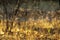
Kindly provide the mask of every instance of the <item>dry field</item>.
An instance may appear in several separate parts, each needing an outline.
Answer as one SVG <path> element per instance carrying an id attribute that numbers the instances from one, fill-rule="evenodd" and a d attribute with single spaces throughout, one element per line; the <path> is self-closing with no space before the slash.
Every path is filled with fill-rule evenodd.
<path id="1" fill-rule="evenodd" d="M 34 11 L 30 12 L 31 14 L 29 14 L 29 16 L 25 17 L 29 19 L 24 21 L 19 21 L 17 20 L 18 18 L 15 18 L 16 20 L 13 21 L 13 24 L 12 24 L 13 26 L 11 27 L 11 21 L 8 22 L 9 25 L 8 25 L 8 28 L 7 31 L 6 31 L 7 26 L 6 26 L 6 20 L 3 21 L 2 19 L 0 20 L 0 40 L 60 40 L 60 16 L 59 16 L 59 11 L 57 13 L 52 11 L 50 12 L 50 11 L 47 12 L 47 14 L 45 14 L 45 16 L 44 15 L 45 12 L 41 12 L 40 10 L 39 12 Z M 52 15 L 50 16 L 51 19 L 49 19 L 49 15 Z M 34 17 L 36 18 L 37 17 L 37 19 L 34 19 Z M 40 15 L 38 13 L 40 13 Z M 19 16 L 19 15 L 18 15 Z M 45 18 L 44 18 L 45 17 Z"/>

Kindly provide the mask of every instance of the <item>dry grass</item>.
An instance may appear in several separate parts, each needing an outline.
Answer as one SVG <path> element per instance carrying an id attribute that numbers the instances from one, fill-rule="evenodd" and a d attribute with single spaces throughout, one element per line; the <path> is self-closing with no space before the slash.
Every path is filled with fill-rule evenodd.
<path id="1" fill-rule="evenodd" d="M 40 17 L 37 20 L 34 20 L 33 18 L 30 17 L 27 21 L 21 21 L 21 22 L 19 22 L 20 23 L 20 25 L 17 24 L 17 20 L 13 22 L 13 26 L 11 30 L 11 32 L 8 31 L 8 32 L 5 32 L 5 29 L 6 29 L 6 20 L 4 20 L 4 22 L 1 20 L 1 23 L 0 23 L 0 40 L 60 40 L 60 34 L 58 33 L 58 31 L 60 27 L 60 20 L 58 20 L 56 17 L 55 18 L 52 18 L 52 20 L 50 22 L 49 20 L 48 17 L 40 19 Z M 50 32 L 51 30 L 50 29 L 55 29 L 55 30 L 52 30 L 54 33 L 51 34 L 51 32 Z M 9 27 L 9 29 L 8 30 L 10 30 L 10 27 L 11 25 Z M 11 23 L 9 22 L 9 24 Z M 56 29 L 55 28 L 56 28 Z"/>

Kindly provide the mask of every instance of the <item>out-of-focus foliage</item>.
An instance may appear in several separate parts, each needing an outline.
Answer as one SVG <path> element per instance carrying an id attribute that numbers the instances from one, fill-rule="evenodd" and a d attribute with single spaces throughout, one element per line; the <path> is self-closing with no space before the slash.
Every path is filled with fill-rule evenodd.
<path id="1" fill-rule="evenodd" d="M 45 12 L 42 13 L 42 11 L 39 11 L 37 12 L 37 11 L 30 11 L 30 14 L 27 14 L 31 16 L 26 16 L 27 20 L 25 20 L 25 21 L 23 20 L 23 21 L 20 21 L 22 18 L 18 21 L 19 18 L 16 17 L 15 20 L 13 21 L 13 25 L 12 28 L 10 28 L 12 26 L 10 24 L 11 21 L 9 21 L 9 24 L 10 26 L 9 26 L 9 29 L 6 30 L 11 30 L 11 32 L 8 31 L 6 34 L 5 29 L 6 29 L 6 20 L 3 21 L 3 20 L 0 20 L 1 22 L 0 22 L 0 35 L 4 36 L 2 37 L 2 40 L 4 39 L 4 37 L 7 37 L 5 39 L 7 39 L 7 40 L 9 39 L 10 40 L 11 39 L 11 40 L 17 40 L 18 39 L 18 40 L 25 40 L 26 39 L 26 40 L 35 40 L 36 38 L 37 40 L 46 40 L 46 39 L 48 40 L 48 39 L 54 40 L 54 39 L 57 39 L 57 40 L 60 39 L 60 35 L 58 31 L 60 29 L 60 21 L 58 15 L 56 15 L 58 13 L 54 12 L 54 11 L 52 12 L 52 11 L 50 11 L 46 13 L 45 17 L 44 17 L 44 14 Z M 48 14 L 51 15 L 51 20 L 49 19 L 50 16 L 48 16 Z M 39 12 L 40 16 L 38 15 Z M 23 17 L 23 16 L 20 16 L 20 17 Z M 35 19 L 35 17 L 38 17 Z M 20 25 L 17 24 L 20 23 Z M 22 12 L 24 12 L 23 10 Z M 21 13 L 20 15 L 22 15 Z M 27 17 L 29 17 L 28 19 Z M 57 38 L 55 38 L 57 36 Z M 37 16 L 36 13 L 37 13 Z M 19 16 L 19 15 L 16 15 Z M 54 13 L 52 14 L 52 13 Z M 55 29 L 55 28 L 57 28 Z M 54 34 L 52 35 L 52 34 Z M 54 15 L 53 15 L 54 14 Z M 55 16 L 56 15 L 56 16 Z M 51 31 L 52 30 L 52 31 Z M 59 35 L 58 34 L 59 34 Z M 47 38 L 46 38 L 47 37 Z"/>
<path id="2" fill-rule="evenodd" d="M 12 0 L 14 1 L 11 0 L 11 2 L 8 0 L 8 5 L 5 5 L 5 6 L 7 10 L 7 14 L 4 13 L 5 10 L 3 8 L 5 7 L 2 7 L 2 10 L 4 11 L 1 11 L 0 16 L 1 20 L 0 18 L 0 40 L 60 40 L 60 10 L 55 11 L 56 6 L 55 3 L 54 1 L 54 3 L 51 1 L 48 1 L 44 2 L 45 1 L 38 2 L 41 0 L 36 1 L 38 0 L 32 1 L 34 0 L 30 0 L 30 3 L 29 0 L 24 0 L 26 1 L 19 0 L 21 4 L 19 8 L 18 7 L 18 3 L 17 5 L 16 2 L 17 0 L 16 1 Z M 14 14 L 15 8 L 16 10 L 18 8 L 18 11 L 16 14 L 15 16 Z M 48 2 L 52 2 L 50 3 Z M 13 8 L 12 6 L 13 4 Z M 6 17 L 7 15 L 7 19 Z M 41 3 L 43 4 L 40 4 Z M 51 5 L 52 4 L 52 7 Z"/>

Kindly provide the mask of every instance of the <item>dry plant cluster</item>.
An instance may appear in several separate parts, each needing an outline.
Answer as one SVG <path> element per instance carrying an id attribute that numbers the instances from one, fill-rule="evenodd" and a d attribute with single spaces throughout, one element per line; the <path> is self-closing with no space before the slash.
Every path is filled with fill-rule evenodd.
<path id="1" fill-rule="evenodd" d="M 33 10 L 29 9 L 28 9 L 25 11 L 24 9 L 20 9 L 20 10 L 15 18 L 15 19 L 14 21 L 13 19 L 13 24 L 10 23 L 12 22 L 10 19 L 8 23 L 8 28 L 6 32 L 6 30 L 7 26 L 6 28 L 6 19 L 2 20 L 1 18 L 0 23 L 0 40 L 60 40 L 60 10 L 56 11 L 49 11 L 45 12 L 47 11 L 35 10 L 31 9 Z M 26 13 L 28 14 L 25 14 Z M 0 16 L 1 16 L 1 15 L 0 14 Z M 11 26 L 12 25 L 14 26 Z"/>

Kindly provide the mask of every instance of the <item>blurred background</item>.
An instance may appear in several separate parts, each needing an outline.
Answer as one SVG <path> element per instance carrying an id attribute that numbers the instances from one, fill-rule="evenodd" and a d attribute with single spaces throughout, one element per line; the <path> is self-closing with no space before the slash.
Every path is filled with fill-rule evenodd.
<path id="1" fill-rule="evenodd" d="M 60 6 L 60 2 L 59 4 L 60 1 L 58 0 L 0 0 L 0 40 L 60 40 L 60 9 L 59 11 L 60 7 L 59 9 Z"/>

